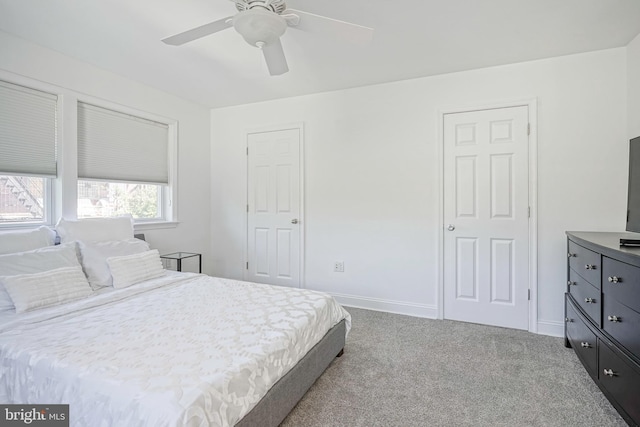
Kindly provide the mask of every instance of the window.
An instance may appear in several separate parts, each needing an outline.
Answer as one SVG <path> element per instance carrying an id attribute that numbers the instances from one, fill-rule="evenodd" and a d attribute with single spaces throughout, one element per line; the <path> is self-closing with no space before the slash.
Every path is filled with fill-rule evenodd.
<path id="1" fill-rule="evenodd" d="M 48 182 L 47 178 L 39 177 L 0 175 L 0 225 L 22 223 L 29 224 L 46 222 L 48 216 L 46 203 L 49 199 Z"/>
<path id="2" fill-rule="evenodd" d="M 105 217 L 131 213 L 140 229 L 175 227 L 177 209 L 174 202 L 177 190 L 177 121 L 112 103 L 24 77 L 17 77 L 0 70 L 0 228 L 33 227 L 43 224 L 53 225 L 60 215 L 76 212 L 78 217 Z M 64 125 L 75 127 L 77 132 L 65 132 Z M 59 120 L 63 115 L 67 121 Z"/>
<path id="3" fill-rule="evenodd" d="M 103 217 L 116 216 L 129 213 L 137 220 L 158 220 L 163 219 L 161 206 L 162 202 L 163 186 L 159 185 L 132 183 L 119 183 L 83 180 L 78 180 L 78 210 L 77 214 L 79 218 L 88 217 Z"/>
<path id="4" fill-rule="evenodd" d="M 0 80 L 0 226 L 41 223 L 51 222 L 52 201 L 50 188 L 51 178 L 55 178 L 57 173 L 56 151 L 57 135 L 57 96 L 49 93 L 6 82 Z"/>
<path id="5" fill-rule="evenodd" d="M 78 217 L 104 217 L 130 213 L 138 220 L 171 220 L 167 202 L 171 197 L 169 181 L 169 128 L 167 124 L 93 105 L 86 103 L 78 102 L 78 202 L 77 211 Z"/>

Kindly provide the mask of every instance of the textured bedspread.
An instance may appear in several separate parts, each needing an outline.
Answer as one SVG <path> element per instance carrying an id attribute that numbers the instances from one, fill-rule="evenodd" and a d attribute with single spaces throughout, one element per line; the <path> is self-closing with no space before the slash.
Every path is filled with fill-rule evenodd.
<path id="1" fill-rule="evenodd" d="M 339 321 L 346 318 L 348 331 L 350 317 L 329 295 L 311 291 L 254 284 L 186 273 L 178 275 L 172 274 L 121 290 L 113 290 L 81 301 L 28 313 L 0 317 L 0 403 L 69 403 L 72 426 L 228 426 L 236 423 L 261 399 L 275 382 L 288 371 Z"/>

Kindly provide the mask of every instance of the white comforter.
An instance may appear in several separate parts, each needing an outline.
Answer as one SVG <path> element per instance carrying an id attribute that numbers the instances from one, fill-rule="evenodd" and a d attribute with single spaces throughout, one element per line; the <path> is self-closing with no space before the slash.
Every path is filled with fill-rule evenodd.
<path id="1" fill-rule="evenodd" d="M 75 426 L 227 426 L 235 424 L 261 399 L 275 382 L 288 371 L 339 321 L 346 317 L 348 331 L 350 315 L 328 295 L 312 291 L 268 286 L 185 273 L 172 274 L 121 290 L 112 290 L 84 300 L 20 315 L 0 316 L 0 403 L 69 403 L 71 423 Z"/>

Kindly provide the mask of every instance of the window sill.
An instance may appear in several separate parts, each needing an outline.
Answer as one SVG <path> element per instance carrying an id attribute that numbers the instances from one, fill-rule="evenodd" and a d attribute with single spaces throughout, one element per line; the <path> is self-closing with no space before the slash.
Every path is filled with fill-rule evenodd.
<path id="1" fill-rule="evenodd" d="M 42 226 L 45 226 L 51 228 L 55 228 L 55 225 L 50 224 L 43 222 L 41 223 L 10 223 L 0 224 L 0 232 L 5 231 L 31 230 L 34 230 Z"/>
<path id="2" fill-rule="evenodd" d="M 150 230 L 159 229 L 163 229 L 176 228 L 180 222 L 174 221 L 159 221 L 157 222 L 142 222 L 134 223 L 134 231 L 136 232 Z"/>
<path id="3" fill-rule="evenodd" d="M 180 222 L 174 221 L 158 221 L 156 222 L 144 222 L 134 223 L 134 232 L 158 229 L 165 229 L 176 228 Z M 55 225 L 45 223 L 29 224 L 17 224 L 0 224 L 0 232 L 7 231 L 27 230 L 32 229 L 36 229 L 42 226 L 46 226 L 55 230 Z"/>

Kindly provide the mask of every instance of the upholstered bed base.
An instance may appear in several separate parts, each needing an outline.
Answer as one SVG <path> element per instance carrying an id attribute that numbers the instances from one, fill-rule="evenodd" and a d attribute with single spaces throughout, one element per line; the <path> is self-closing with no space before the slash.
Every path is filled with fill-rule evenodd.
<path id="1" fill-rule="evenodd" d="M 345 321 L 343 320 L 326 333 L 322 340 L 315 345 L 289 372 L 278 381 L 251 411 L 236 424 L 237 427 L 276 427 L 281 423 L 313 384 L 342 350 L 345 344 Z"/>

